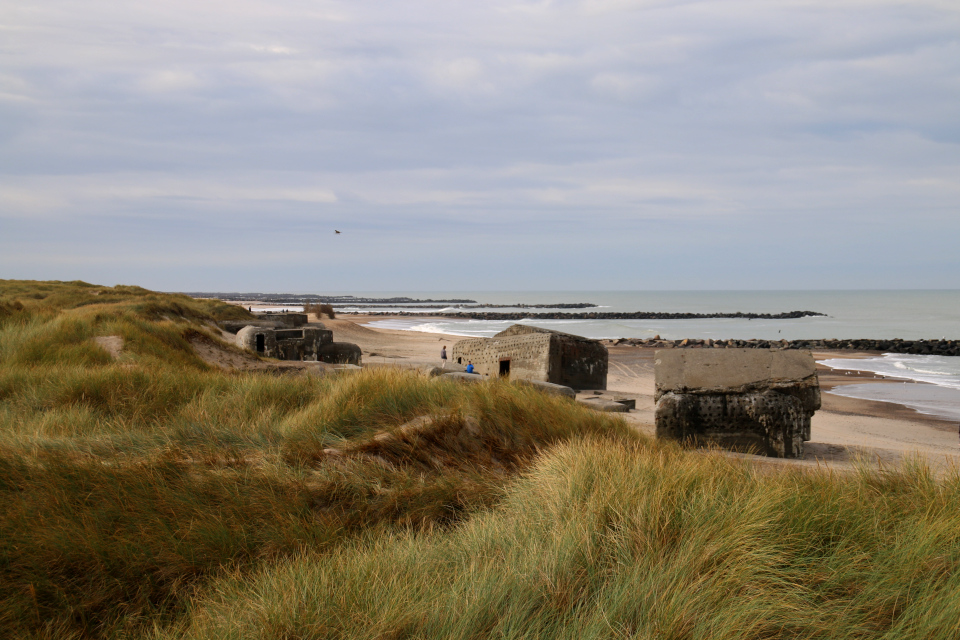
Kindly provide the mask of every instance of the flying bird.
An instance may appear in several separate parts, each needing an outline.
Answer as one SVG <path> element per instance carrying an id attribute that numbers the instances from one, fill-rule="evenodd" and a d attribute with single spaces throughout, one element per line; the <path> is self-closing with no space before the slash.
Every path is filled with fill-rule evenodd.
<path id="1" fill-rule="evenodd" d="M 335 234 L 341 234 L 341 232 L 340 231 L 335 229 Z"/>

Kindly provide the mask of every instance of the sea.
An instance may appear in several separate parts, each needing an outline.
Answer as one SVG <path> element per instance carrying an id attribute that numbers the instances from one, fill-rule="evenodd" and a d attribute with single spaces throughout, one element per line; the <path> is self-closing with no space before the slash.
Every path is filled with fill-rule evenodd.
<path id="1" fill-rule="evenodd" d="M 826 315 L 793 319 L 592 320 L 588 319 L 498 321 L 427 317 L 434 313 L 460 311 L 457 305 L 364 307 L 344 305 L 334 307 L 341 312 L 409 312 L 424 316 L 373 320 L 366 324 L 373 327 L 487 338 L 517 322 L 593 338 L 742 339 L 960 339 L 960 290 L 828 290 L 824 291 L 470 291 L 348 292 L 366 297 L 430 299 L 471 299 L 482 305 L 498 305 L 496 308 L 476 308 L 469 311 L 591 312 L 779 313 L 793 311 L 815 311 Z M 838 369 L 869 371 L 905 383 L 846 385 L 832 391 L 839 395 L 900 404 L 948 420 L 960 420 L 960 357 L 884 354 L 870 359 L 827 359 L 823 364 Z M 598 306 L 592 309 L 520 308 L 499 305 L 545 304 L 590 303 Z"/>

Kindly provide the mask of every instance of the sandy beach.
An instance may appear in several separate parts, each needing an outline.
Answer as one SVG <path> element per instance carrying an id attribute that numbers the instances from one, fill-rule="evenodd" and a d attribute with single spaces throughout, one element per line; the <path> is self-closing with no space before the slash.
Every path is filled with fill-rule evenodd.
<path id="1" fill-rule="evenodd" d="M 822 408 L 813 416 L 811 441 L 806 444 L 806 454 L 804 460 L 779 462 L 804 465 L 850 468 L 858 458 L 872 464 L 894 465 L 909 456 L 919 455 L 933 467 L 941 469 L 960 464 L 957 424 L 923 414 L 898 404 L 847 398 L 826 392 L 840 385 L 867 383 L 903 384 L 866 373 L 836 370 L 817 364 L 822 392 Z M 443 344 L 449 348 L 464 337 L 452 335 L 365 327 L 364 324 L 384 317 L 351 315 L 349 319 L 321 320 L 334 334 L 335 340 L 354 342 L 361 347 L 365 366 L 392 366 L 414 368 L 427 364 L 439 364 L 439 353 Z M 654 434 L 654 349 L 611 345 L 607 388 L 600 395 L 636 398 L 636 410 L 623 415 L 639 432 Z M 866 358 L 877 354 L 821 351 L 813 354 L 817 362 L 831 358 Z M 588 391 L 580 396 L 597 395 Z"/>

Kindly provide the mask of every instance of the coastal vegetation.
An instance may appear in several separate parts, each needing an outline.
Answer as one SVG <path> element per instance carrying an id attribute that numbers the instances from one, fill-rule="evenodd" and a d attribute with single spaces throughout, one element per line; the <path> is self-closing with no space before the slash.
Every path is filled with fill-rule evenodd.
<path id="1" fill-rule="evenodd" d="M 325 316 L 330 319 L 335 319 L 335 310 L 331 304 L 320 303 L 308 304 L 310 303 L 304 305 L 304 312 L 310 314 L 314 314 L 319 318 Z"/>
<path id="2" fill-rule="evenodd" d="M 759 464 L 713 452 L 691 451 L 638 436 L 621 420 L 507 381 L 466 386 L 384 367 L 346 375 L 222 370 L 197 356 L 198 341 L 231 352 L 213 323 L 250 317 L 244 308 L 132 287 L 103 287 L 82 283 L 0 281 L 0 636 L 14 638 L 263 638 L 502 638 L 841 639 L 960 637 L 960 472 L 935 475 L 918 459 L 900 467 L 842 473 Z"/>

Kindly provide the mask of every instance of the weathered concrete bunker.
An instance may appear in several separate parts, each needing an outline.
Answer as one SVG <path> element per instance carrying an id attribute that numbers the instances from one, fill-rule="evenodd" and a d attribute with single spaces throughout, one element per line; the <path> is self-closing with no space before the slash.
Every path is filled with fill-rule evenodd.
<path id="1" fill-rule="evenodd" d="M 221 328 L 231 333 L 236 334 L 245 327 L 250 326 L 260 326 L 270 328 L 282 328 L 293 329 L 302 327 L 308 324 L 308 318 L 307 314 L 295 313 L 269 313 L 256 313 L 257 319 L 253 320 L 223 321 L 218 323 Z M 323 327 L 315 323 L 313 326 Z"/>
<path id="2" fill-rule="evenodd" d="M 803 443 L 810 439 L 811 417 L 821 405 L 819 384 L 811 352 L 793 350 L 724 349 L 720 350 L 659 350 L 655 354 L 656 408 L 656 437 L 686 441 L 696 444 L 716 444 L 724 448 L 786 458 L 803 457 Z"/>
<path id="3" fill-rule="evenodd" d="M 472 361 L 477 373 L 493 376 L 508 376 L 519 379 L 538 380 L 580 389 L 606 389 L 608 365 L 608 351 L 598 341 L 561 332 L 525 325 L 514 325 L 492 337 L 463 340 L 454 344 L 451 353 L 453 362 L 465 365 Z"/>
<path id="4" fill-rule="evenodd" d="M 332 331 L 311 327 L 304 327 L 296 329 L 278 329 L 255 326 L 247 326 L 239 331 L 236 338 L 237 344 L 242 347 L 266 356 L 284 360 L 317 360 L 323 346 L 332 342 Z"/>
<path id="5" fill-rule="evenodd" d="M 236 332 L 236 345 L 264 356 L 285 360 L 318 361 L 334 364 L 352 364 L 359 365 L 361 360 L 361 349 L 357 345 L 350 343 L 334 342 L 332 332 L 319 323 L 306 323 L 306 316 L 302 314 L 279 314 L 266 318 L 253 321 L 221 323 L 221 327 L 230 332 Z"/>

